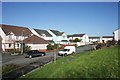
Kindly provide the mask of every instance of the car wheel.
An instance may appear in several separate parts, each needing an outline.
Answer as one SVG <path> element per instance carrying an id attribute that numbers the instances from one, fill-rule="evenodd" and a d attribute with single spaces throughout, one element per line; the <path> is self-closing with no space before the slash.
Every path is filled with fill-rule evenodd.
<path id="1" fill-rule="evenodd" d="M 41 55 L 44 56 L 44 54 Z"/>
<path id="2" fill-rule="evenodd" d="M 29 58 L 32 58 L 31 54 L 30 56 L 29 54 Z"/>
<path id="3" fill-rule="evenodd" d="M 66 56 L 67 56 L 67 53 L 63 54 Z"/>

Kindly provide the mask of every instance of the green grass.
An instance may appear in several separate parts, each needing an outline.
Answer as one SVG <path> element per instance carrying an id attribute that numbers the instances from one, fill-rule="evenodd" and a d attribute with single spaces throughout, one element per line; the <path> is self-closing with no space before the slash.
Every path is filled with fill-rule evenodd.
<path id="1" fill-rule="evenodd" d="M 45 65 L 44 67 L 40 68 L 37 69 L 25 75 L 27 76 L 21 78 L 118 78 L 118 69 L 119 71 L 118 66 L 118 46 L 115 47 L 112 47 L 99 50 L 94 51 L 84 52 L 80 54 L 76 54 L 65 57 L 60 59 L 56 61 L 56 63 L 51 62 L 51 63 Z"/>

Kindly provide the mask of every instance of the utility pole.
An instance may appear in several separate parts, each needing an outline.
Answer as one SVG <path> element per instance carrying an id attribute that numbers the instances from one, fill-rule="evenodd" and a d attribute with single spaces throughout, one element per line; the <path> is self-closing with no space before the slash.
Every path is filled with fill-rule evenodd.
<path id="1" fill-rule="evenodd" d="M 57 46 L 55 51 L 54 54 L 54 63 L 56 63 L 57 56 L 58 50 L 58 49 L 60 42 L 58 41 L 59 42 L 55 45 Z"/>
<path id="2" fill-rule="evenodd" d="M 23 54 L 23 42 L 24 38 L 22 39 L 21 48 L 21 54 Z M 24 34 L 23 36 L 24 33 L 23 34 L 24 31 L 23 29 L 22 32 L 21 36 L 24 37 Z"/>
<path id="3" fill-rule="evenodd" d="M 86 34 L 85 36 L 85 46 L 86 44 Z"/>

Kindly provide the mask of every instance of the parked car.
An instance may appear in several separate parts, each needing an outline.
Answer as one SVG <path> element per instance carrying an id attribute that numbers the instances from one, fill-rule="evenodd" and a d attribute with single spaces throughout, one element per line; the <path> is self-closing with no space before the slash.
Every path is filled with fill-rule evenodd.
<path id="1" fill-rule="evenodd" d="M 65 55 L 65 56 L 76 52 L 75 46 L 67 46 L 62 50 L 60 50 L 58 54 L 59 56 L 64 55 Z"/>
<path id="2" fill-rule="evenodd" d="M 26 58 L 27 57 L 32 58 L 32 57 L 41 56 L 45 56 L 45 52 L 40 52 L 37 50 L 33 50 L 29 51 L 24 54 Z"/>

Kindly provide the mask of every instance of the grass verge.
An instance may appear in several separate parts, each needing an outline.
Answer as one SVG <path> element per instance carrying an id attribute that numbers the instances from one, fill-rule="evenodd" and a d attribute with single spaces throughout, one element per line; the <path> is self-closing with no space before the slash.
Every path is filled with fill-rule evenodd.
<path id="1" fill-rule="evenodd" d="M 52 63 L 47 64 L 42 68 L 35 70 L 32 72 L 25 75 L 27 76 L 23 77 L 20 78 L 118 78 L 118 69 L 119 71 L 118 62 L 118 46 L 114 46 L 116 47 L 112 47 L 98 50 L 94 51 L 85 52 L 78 54 L 71 55 L 60 59 L 55 62 L 57 63 L 50 62 Z"/>

